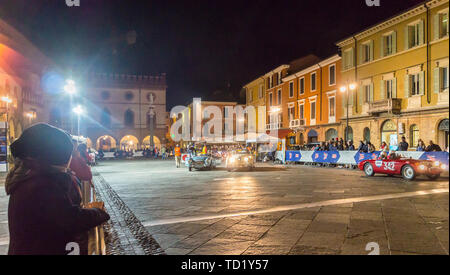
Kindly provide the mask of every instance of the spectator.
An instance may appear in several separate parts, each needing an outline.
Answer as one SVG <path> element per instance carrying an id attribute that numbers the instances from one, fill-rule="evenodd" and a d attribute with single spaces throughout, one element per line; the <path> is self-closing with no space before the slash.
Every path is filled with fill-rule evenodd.
<path id="1" fill-rule="evenodd" d="M 408 151 L 409 145 L 406 141 L 406 140 L 405 136 L 402 136 L 401 140 L 403 140 L 399 143 L 399 147 L 398 150 L 401 151 Z"/>
<path id="2" fill-rule="evenodd" d="M 369 141 L 367 147 L 368 145 L 368 153 L 372 153 L 376 151 L 376 149 L 374 145 L 370 142 Z"/>
<path id="3" fill-rule="evenodd" d="M 439 145 L 435 144 L 434 144 L 432 140 L 429 141 L 429 145 L 426 149 L 426 152 L 438 152 L 442 151 L 442 150 Z"/>
<path id="4" fill-rule="evenodd" d="M 388 148 L 387 143 L 383 141 L 380 147 L 381 151 L 385 151 L 389 149 Z"/>
<path id="5" fill-rule="evenodd" d="M 164 161 L 166 158 L 166 147 L 164 146 L 162 146 L 161 151 L 161 156 Z"/>
<path id="6" fill-rule="evenodd" d="M 343 151 L 344 149 L 344 143 L 342 139 L 341 139 L 338 144 L 337 149 L 339 151 Z"/>
<path id="7" fill-rule="evenodd" d="M 422 152 L 426 150 L 426 146 L 424 142 L 422 141 L 424 140 L 419 139 L 418 144 L 416 150 L 417 151 Z"/>
<path id="8" fill-rule="evenodd" d="M 353 143 L 353 141 L 349 140 L 347 144 L 348 144 L 347 146 L 347 150 L 350 151 L 355 151 L 355 147 Z"/>
<path id="9" fill-rule="evenodd" d="M 367 152 L 366 146 L 363 141 L 360 141 L 360 142 L 359 146 L 357 150 L 360 152 Z"/>
<path id="10" fill-rule="evenodd" d="M 103 223 L 109 219 L 109 215 L 101 209 L 97 208 L 84 209 L 74 203 L 71 199 L 69 192 L 72 186 L 71 175 L 66 171 L 70 163 L 73 146 L 71 139 L 66 133 L 59 129 L 46 124 L 37 124 L 24 131 L 20 138 L 11 144 L 11 152 L 15 160 L 15 166 L 9 173 L 5 182 L 6 193 L 10 196 L 8 212 L 8 218 L 10 238 L 8 255 L 58 255 L 67 254 L 66 245 L 75 240 L 77 235 Z"/>

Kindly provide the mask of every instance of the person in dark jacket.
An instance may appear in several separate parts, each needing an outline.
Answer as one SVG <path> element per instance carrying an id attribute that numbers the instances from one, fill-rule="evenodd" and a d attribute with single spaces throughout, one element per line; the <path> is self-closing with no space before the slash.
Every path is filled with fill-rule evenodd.
<path id="1" fill-rule="evenodd" d="M 397 150 L 402 151 L 408 151 L 409 145 L 407 141 L 406 143 L 406 139 L 405 136 L 402 136 L 401 140 L 402 140 L 399 144 L 399 149 Z"/>
<path id="2" fill-rule="evenodd" d="M 429 142 L 429 146 L 426 148 L 426 152 L 441 152 L 442 150 L 439 145 L 435 144 L 434 143 L 434 142 L 430 140 Z"/>
<path id="3" fill-rule="evenodd" d="M 67 254 L 66 247 L 69 243 L 74 242 L 78 239 L 78 235 L 109 220 L 109 216 L 104 210 L 97 208 L 82 208 L 72 201 L 71 191 L 73 187 L 71 174 L 66 171 L 70 163 L 73 146 L 71 139 L 66 133 L 59 129 L 43 123 L 32 126 L 25 130 L 19 139 L 12 143 L 10 147 L 15 163 L 14 168 L 9 172 L 5 182 L 5 191 L 9 195 L 8 220 L 10 239 L 8 254 L 13 255 L 62 255 Z"/>

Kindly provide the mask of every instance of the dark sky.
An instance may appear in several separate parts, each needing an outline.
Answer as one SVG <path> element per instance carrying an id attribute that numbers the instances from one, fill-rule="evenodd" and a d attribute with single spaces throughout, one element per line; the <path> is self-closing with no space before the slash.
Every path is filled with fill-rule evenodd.
<path id="1" fill-rule="evenodd" d="M 194 96 L 207 96 L 218 90 L 223 91 L 225 100 L 228 94 L 237 97 L 242 86 L 257 77 L 282 64 L 311 53 L 321 57 L 327 57 L 336 53 L 335 42 L 417 4 L 423 0 L 381 0 L 381 7 L 367 7 L 364 0 L 300 0 L 294 1 L 238 0 L 184 0 L 180 1 L 172 0 L 159 1 L 145 0 L 81 0 L 81 7 L 67 7 L 64 0 L 0 0 L 0 17 L 21 31 L 48 56 L 61 66 L 99 72 L 110 72 L 140 74 L 166 72 L 168 76 L 168 107 L 178 104 L 184 104 Z M 138 36 L 135 44 L 127 43 L 126 34 L 134 30 Z"/>

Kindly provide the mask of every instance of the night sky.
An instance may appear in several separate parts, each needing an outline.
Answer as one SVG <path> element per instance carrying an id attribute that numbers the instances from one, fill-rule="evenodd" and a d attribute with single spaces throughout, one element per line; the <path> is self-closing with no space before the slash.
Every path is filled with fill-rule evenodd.
<path id="1" fill-rule="evenodd" d="M 202 1 L 192 0 L 139 1 L 135 0 L 81 0 L 81 7 L 67 7 L 64 0 L 0 0 L 0 17 L 15 27 L 24 34 L 39 48 L 56 63 L 64 68 L 84 71 L 138 74 L 148 74 L 166 72 L 168 76 L 168 108 L 178 104 L 185 104 L 195 96 L 218 100 L 238 99 L 240 90 L 244 84 L 280 65 L 308 54 L 315 54 L 320 57 L 329 57 L 337 52 L 335 42 L 422 2 L 422 0 L 381 0 L 381 7 L 367 7 L 364 0 L 299 0 L 295 1 L 217 0 Z M 126 36 L 136 32 L 136 42 L 128 42 Z"/>

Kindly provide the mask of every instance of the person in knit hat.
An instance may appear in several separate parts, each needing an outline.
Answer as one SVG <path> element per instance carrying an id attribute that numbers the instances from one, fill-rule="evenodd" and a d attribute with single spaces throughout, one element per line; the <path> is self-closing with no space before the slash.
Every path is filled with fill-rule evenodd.
<path id="1" fill-rule="evenodd" d="M 70 136 L 62 130 L 47 124 L 40 123 L 32 126 L 24 131 L 22 135 L 10 145 L 11 153 L 14 158 L 14 167 L 8 174 L 5 183 L 5 191 L 9 196 L 8 219 L 10 238 L 8 254 L 13 255 L 56 255 L 67 254 L 66 245 L 76 240 L 78 235 L 109 220 L 109 216 L 104 210 L 96 208 L 84 209 L 71 200 L 70 191 L 73 186 L 71 175 L 68 169 L 73 149 L 73 145 Z"/>

